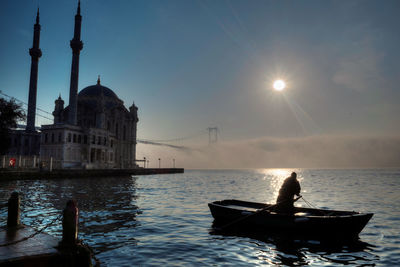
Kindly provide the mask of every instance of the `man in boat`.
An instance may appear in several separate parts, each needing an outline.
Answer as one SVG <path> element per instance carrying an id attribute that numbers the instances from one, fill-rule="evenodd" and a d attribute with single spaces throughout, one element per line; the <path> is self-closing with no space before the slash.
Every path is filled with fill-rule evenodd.
<path id="1" fill-rule="evenodd" d="M 301 188 L 299 183 L 297 179 L 297 174 L 294 172 L 292 172 L 290 177 L 286 178 L 281 187 L 279 191 L 279 194 L 277 198 L 275 211 L 283 213 L 293 213 L 294 211 L 294 197 L 295 195 L 300 196 L 300 192 Z"/>

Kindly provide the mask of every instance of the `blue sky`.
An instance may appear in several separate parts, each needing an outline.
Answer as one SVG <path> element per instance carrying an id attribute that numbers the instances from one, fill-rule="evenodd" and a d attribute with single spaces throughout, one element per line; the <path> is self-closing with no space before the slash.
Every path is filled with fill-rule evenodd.
<path id="1" fill-rule="evenodd" d="M 81 4 L 83 48 L 80 59 L 79 90 L 96 83 L 97 75 L 101 75 L 102 84 L 110 88 L 129 106 L 134 101 L 139 108 L 138 137 L 142 139 L 170 139 L 192 135 L 216 125 L 220 130 L 220 143 L 241 144 L 248 149 L 250 143 L 289 138 L 301 144 L 304 138 L 327 140 L 334 148 L 336 138 L 374 138 L 386 144 L 390 138 L 400 136 L 400 90 L 400 63 L 398 26 L 400 22 L 400 1 L 247 1 L 243 0 L 219 1 L 173 1 L 83 0 Z M 28 50 L 32 45 L 33 29 L 37 6 L 40 5 L 41 41 L 40 45 L 43 55 L 39 62 L 38 107 L 52 113 L 54 101 L 59 95 L 68 103 L 71 56 L 69 42 L 72 38 L 77 1 L 23 0 L 1 0 L 0 5 L 1 40 L 0 59 L 0 91 L 27 102 L 28 96 L 30 61 Z M 172 154 L 182 162 L 195 155 L 180 154 L 172 150 L 164 151 L 160 148 L 138 145 L 138 156 L 159 157 Z M 393 158 L 385 160 L 383 165 L 400 160 L 398 139 L 386 145 L 393 150 Z M 272 82 L 278 78 L 284 79 L 289 86 L 281 93 L 272 90 Z M 203 135 L 188 144 L 200 147 L 208 143 L 208 135 Z M 262 158 L 258 164 L 239 165 L 245 160 L 239 158 L 233 165 L 261 167 L 265 154 Z M 208 166 L 206 161 L 202 164 L 186 162 L 189 167 Z M 49 124 L 48 120 L 38 117 L 37 124 Z M 200 162 L 208 157 L 202 156 L 195 161 Z M 219 162 L 229 162 L 222 155 Z"/>

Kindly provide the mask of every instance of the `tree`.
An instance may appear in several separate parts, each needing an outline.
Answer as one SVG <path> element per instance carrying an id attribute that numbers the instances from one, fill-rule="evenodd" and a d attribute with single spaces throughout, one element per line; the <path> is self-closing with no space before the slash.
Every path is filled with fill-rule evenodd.
<path id="1" fill-rule="evenodd" d="M 8 101 L 3 98 L 0 98 L 0 154 L 5 154 L 10 146 L 10 130 L 17 127 L 17 122 L 20 120 L 24 120 L 26 116 L 24 111 L 21 106 L 12 99 Z"/>

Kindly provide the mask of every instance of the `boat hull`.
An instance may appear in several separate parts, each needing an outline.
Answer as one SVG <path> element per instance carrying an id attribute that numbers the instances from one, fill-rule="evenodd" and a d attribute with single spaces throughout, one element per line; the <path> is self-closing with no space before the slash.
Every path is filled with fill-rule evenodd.
<path id="1" fill-rule="evenodd" d="M 270 205 L 259 203 L 236 200 L 224 200 L 213 202 L 208 204 L 213 217 L 214 217 L 214 228 L 222 230 L 240 229 L 246 231 L 260 231 L 268 233 L 280 233 L 302 235 L 320 238 L 357 238 L 359 234 L 374 214 L 370 213 L 363 213 L 344 211 L 302 208 L 295 207 L 295 214 L 287 214 L 277 213 L 268 208 Z M 263 208 L 267 209 L 264 211 L 258 211 Z"/>

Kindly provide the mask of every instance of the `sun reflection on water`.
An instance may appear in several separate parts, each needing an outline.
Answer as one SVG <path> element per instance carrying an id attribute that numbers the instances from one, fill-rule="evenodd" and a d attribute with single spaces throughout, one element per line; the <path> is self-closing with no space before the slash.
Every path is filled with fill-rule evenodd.
<path id="1" fill-rule="evenodd" d="M 269 182 L 270 197 L 268 199 L 271 203 L 275 201 L 278 195 L 280 187 L 286 177 L 290 176 L 291 170 L 287 169 L 261 169 L 260 171 L 264 176 L 263 180 L 265 180 Z"/>
<path id="2" fill-rule="evenodd" d="M 279 190 L 285 179 L 290 176 L 294 170 L 297 174 L 297 179 L 300 183 L 300 185 L 303 178 L 300 170 L 286 169 L 261 169 L 258 171 L 264 175 L 263 180 L 268 181 L 269 183 L 270 196 L 268 199 L 269 202 L 274 203 L 279 193 Z"/>

